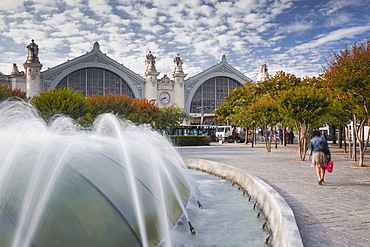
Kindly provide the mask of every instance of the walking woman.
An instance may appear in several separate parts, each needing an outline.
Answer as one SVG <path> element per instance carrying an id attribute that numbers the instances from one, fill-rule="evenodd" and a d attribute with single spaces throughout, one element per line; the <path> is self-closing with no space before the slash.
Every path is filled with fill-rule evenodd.
<path id="1" fill-rule="evenodd" d="M 323 186 L 324 181 L 325 171 L 328 160 L 329 159 L 331 155 L 326 139 L 320 136 L 320 132 L 316 130 L 312 132 L 312 139 L 310 140 L 309 153 L 309 159 L 310 159 L 312 155 L 312 162 L 311 167 L 315 167 L 316 169 L 317 176 L 319 180 L 318 184 Z"/>

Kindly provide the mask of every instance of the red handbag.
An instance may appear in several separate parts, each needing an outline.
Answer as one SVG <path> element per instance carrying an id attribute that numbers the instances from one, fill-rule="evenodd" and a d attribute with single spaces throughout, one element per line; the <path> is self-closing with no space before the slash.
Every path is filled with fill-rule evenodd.
<path id="1" fill-rule="evenodd" d="M 334 163 L 334 162 L 329 159 L 326 167 L 326 171 L 328 172 L 332 172 L 333 171 Z"/>

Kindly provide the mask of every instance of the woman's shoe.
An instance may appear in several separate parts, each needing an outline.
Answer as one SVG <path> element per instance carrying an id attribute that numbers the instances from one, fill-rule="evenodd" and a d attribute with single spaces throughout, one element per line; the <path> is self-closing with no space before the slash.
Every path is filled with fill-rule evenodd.
<path id="1" fill-rule="evenodd" d="M 322 185 L 322 181 L 321 179 L 318 183 L 318 185 Z"/>

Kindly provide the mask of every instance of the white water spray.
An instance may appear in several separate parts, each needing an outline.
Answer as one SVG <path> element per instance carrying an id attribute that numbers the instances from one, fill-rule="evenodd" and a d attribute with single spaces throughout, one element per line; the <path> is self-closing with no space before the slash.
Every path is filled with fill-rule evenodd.
<path id="1" fill-rule="evenodd" d="M 0 246 L 120 246 L 124 244 L 132 246 L 155 246 L 162 238 L 166 238 L 166 243 L 171 243 L 168 232 L 185 210 L 186 203 L 190 195 L 189 180 L 181 170 L 186 169 L 181 159 L 173 158 L 175 151 L 164 137 L 144 127 L 137 127 L 122 121 L 109 114 L 104 116 L 96 122 L 92 131 L 81 131 L 75 128 L 70 119 L 62 117 L 57 118 L 48 127 L 33 108 L 24 102 L 2 102 L 0 108 Z"/>

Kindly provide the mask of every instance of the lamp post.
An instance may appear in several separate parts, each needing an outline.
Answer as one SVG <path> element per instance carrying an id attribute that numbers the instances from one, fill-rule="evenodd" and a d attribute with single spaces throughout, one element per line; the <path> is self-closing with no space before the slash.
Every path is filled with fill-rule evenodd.
<path id="1" fill-rule="evenodd" d="M 200 121 L 200 125 L 203 125 L 204 115 L 204 108 L 202 107 L 198 107 L 196 108 L 200 109 L 201 115 Z"/>

